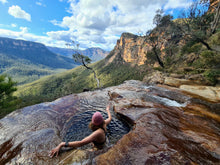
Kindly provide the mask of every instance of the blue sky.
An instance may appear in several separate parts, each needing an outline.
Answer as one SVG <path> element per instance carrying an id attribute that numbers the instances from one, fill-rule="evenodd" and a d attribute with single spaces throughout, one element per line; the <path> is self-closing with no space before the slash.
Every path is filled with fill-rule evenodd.
<path id="1" fill-rule="evenodd" d="M 168 13 L 178 13 L 178 11 L 188 7 L 192 0 L 0 0 L 0 36 L 5 37 L 28 40 L 42 43 L 49 46 L 61 47 L 65 47 L 66 43 L 73 40 L 79 43 L 81 48 L 98 47 L 107 50 L 112 50 L 120 37 L 121 33 L 126 32 L 137 34 L 145 34 L 148 30 L 153 28 L 152 21 L 156 10 L 162 8 Z"/>

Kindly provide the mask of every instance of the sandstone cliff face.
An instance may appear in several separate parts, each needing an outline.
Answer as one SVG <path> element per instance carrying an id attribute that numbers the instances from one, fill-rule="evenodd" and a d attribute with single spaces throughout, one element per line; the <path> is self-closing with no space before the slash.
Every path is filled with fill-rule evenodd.
<path id="1" fill-rule="evenodd" d="M 118 62 L 119 62 L 119 59 L 123 61 L 122 62 L 130 63 L 139 65 L 143 65 L 145 63 L 146 59 L 146 54 L 150 47 L 145 41 L 145 37 L 143 37 L 128 33 L 123 33 L 117 43 L 114 49 L 110 54 L 111 56 L 108 61 L 109 63 L 113 61 Z"/>
<path id="2" fill-rule="evenodd" d="M 146 36 L 139 36 L 129 33 L 123 33 L 121 36 L 112 52 L 110 52 L 109 57 L 108 59 L 107 57 L 107 63 L 110 63 L 114 61 L 114 63 L 129 63 L 132 65 L 139 65 L 137 66 L 143 65 L 146 63 L 147 59 L 146 55 L 148 54 L 146 53 L 152 49 L 152 47 L 149 43 L 149 42 L 146 38 Z M 162 50 L 165 49 L 165 46 L 170 38 L 171 37 L 167 35 L 159 44 L 159 48 L 161 49 L 161 56 L 163 58 L 165 57 L 165 53 Z M 158 67 L 159 65 L 157 61 L 155 61 L 155 62 L 150 65 L 153 65 L 154 67 Z"/>
<path id="3" fill-rule="evenodd" d="M 147 60 L 146 55 L 148 51 L 152 48 L 147 41 L 145 36 L 139 36 L 129 33 L 123 33 L 117 43 L 114 49 L 110 54 L 111 57 L 109 58 L 107 62 L 110 63 L 113 61 L 117 63 L 121 63 L 119 62 L 126 63 L 130 63 L 133 65 L 141 65 L 145 64 L 146 60 Z M 163 41 L 161 40 L 159 44 L 161 46 L 159 46 L 161 50 L 165 49 L 165 45 L 168 43 L 171 38 L 172 37 L 167 35 L 161 34 L 166 37 L 164 38 L 160 38 L 164 40 Z M 220 0 L 210 0 L 210 8 L 209 10 L 213 11 L 217 8 L 219 1 Z M 184 41 L 182 40 L 177 41 L 179 42 L 178 45 L 183 45 L 184 43 Z M 165 52 L 162 51 L 161 57 L 164 58 L 165 56 Z M 155 64 L 152 64 L 156 67 L 160 65 L 157 62 L 156 61 Z"/>
<path id="4" fill-rule="evenodd" d="M 143 37 L 139 37 L 135 35 L 127 33 L 123 33 L 119 41 L 117 42 L 116 49 L 120 49 L 121 51 L 121 55 L 125 62 L 138 64 L 139 65 L 143 65 L 146 59 L 146 55 L 147 49 L 145 45 L 144 47 L 144 42 L 145 38 Z"/>

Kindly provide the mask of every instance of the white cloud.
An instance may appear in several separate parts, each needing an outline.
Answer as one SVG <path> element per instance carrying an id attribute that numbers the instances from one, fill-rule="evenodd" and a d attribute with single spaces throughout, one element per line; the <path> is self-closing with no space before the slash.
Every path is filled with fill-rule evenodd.
<path id="1" fill-rule="evenodd" d="M 140 33 L 144 34 L 150 29 L 154 27 L 152 23 L 153 18 L 156 10 L 162 8 L 171 11 L 176 8 L 184 8 L 190 4 L 191 0 L 122 0 L 115 0 L 117 1 L 109 0 L 67 0 L 70 6 L 68 10 L 70 16 L 66 16 L 59 20 L 51 20 L 50 22 L 55 25 L 65 28 L 65 30 L 45 32 L 45 36 L 37 36 L 28 32 L 29 28 L 21 27 L 19 32 L 8 31 L 0 30 L 0 36 L 4 35 L 8 35 L 8 37 L 16 38 L 20 38 L 24 39 L 43 43 L 47 45 L 61 47 L 65 47 L 66 43 L 72 40 L 79 42 L 81 48 L 96 47 L 100 47 L 104 49 L 109 50 L 113 49 L 115 45 L 117 40 L 123 32 L 130 32 L 136 34 Z M 12 6 L 14 9 L 11 15 L 17 18 L 22 18 L 27 20 L 31 20 L 31 16 L 20 8 L 19 6 Z M 42 5 L 42 0 L 37 0 L 38 5 Z M 65 0 L 60 0 L 58 1 L 62 2 Z"/>
<path id="2" fill-rule="evenodd" d="M 169 9 L 178 8 L 185 8 L 189 7 L 192 3 L 192 1 L 182 0 L 169 0 L 168 2 L 164 7 L 165 10 Z"/>
<path id="3" fill-rule="evenodd" d="M 20 27 L 21 33 L 23 34 L 28 33 L 28 28 L 26 27 Z"/>
<path id="4" fill-rule="evenodd" d="M 52 32 L 47 32 L 47 35 L 51 38 L 55 40 L 62 40 L 66 42 L 71 42 L 71 40 L 75 40 L 75 38 L 74 34 L 69 31 L 50 31 Z"/>
<path id="5" fill-rule="evenodd" d="M 17 24 L 12 23 L 11 26 L 12 27 L 17 27 Z"/>
<path id="6" fill-rule="evenodd" d="M 36 2 L 36 5 L 46 7 L 46 5 L 41 2 Z"/>
<path id="7" fill-rule="evenodd" d="M 14 31 L 10 30 L 0 29 L 0 36 L 5 37 L 17 39 L 22 39 L 24 40 L 37 42 L 45 44 L 45 45 L 57 47 L 59 46 L 64 47 L 66 42 L 64 41 L 54 40 L 53 38 L 46 36 L 39 36 L 28 32 L 28 28 L 26 27 L 20 27 L 20 31 Z"/>
<path id="8" fill-rule="evenodd" d="M 24 19 L 28 21 L 31 21 L 31 15 L 27 13 L 18 6 L 16 5 L 12 5 L 14 6 L 9 7 L 8 13 L 16 18 L 19 18 Z"/>
<path id="9" fill-rule="evenodd" d="M 136 33 L 136 34 L 140 31 L 145 32 L 149 29 L 153 27 L 152 22 L 156 10 L 161 7 L 162 3 L 158 0 L 154 1 L 146 0 L 135 0 L 137 1 L 129 0 L 125 1 L 125 0 L 118 1 L 106 0 L 80 0 L 77 4 L 75 0 L 69 0 L 70 4 L 70 9 L 67 11 L 71 12 L 72 16 L 66 16 L 60 21 L 55 20 L 51 21 L 54 25 L 58 25 L 69 29 L 70 37 L 74 36 L 79 43 L 86 44 L 88 46 L 109 45 L 104 47 L 108 49 L 108 50 L 112 49 L 116 43 L 116 38 L 118 39 L 122 32 L 127 32 Z M 63 37 L 64 36 L 61 31 L 56 35 L 56 37 L 59 35 Z M 109 40 L 113 34 L 114 41 L 113 39 L 109 44 Z"/>
<path id="10" fill-rule="evenodd" d="M 9 2 L 6 0 L 0 0 L 0 2 L 4 4 Z"/>

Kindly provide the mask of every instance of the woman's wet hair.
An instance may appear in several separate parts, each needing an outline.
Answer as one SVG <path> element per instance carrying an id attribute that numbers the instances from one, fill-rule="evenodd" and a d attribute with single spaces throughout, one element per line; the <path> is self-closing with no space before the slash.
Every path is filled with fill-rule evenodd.
<path id="1" fill-rule="evenodd" d="M 97 129 L 102 128 L 104 129 L 105 121 L 103 121 L 102 124 L 98 125 L 94 125 L 91 121 L 89 124 L 89 128 L 93 131 L 96 131 Z"/>

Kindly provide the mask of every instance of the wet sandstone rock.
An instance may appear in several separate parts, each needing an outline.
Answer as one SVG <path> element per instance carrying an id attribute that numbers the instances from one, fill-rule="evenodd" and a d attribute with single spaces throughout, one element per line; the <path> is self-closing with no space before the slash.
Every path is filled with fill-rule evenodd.
<path id="1" fill-rule="evenodd" d="M 158 90 L 151 86 L 148 90 L 148 94 L 152 94 L 156 95 L 155 100 L 146 96 L 139 99 L 124 98 L 118 101 L 118 102 L 114 109 L 121 117 L 129 121 L 133 125 L 133 129 L 121 139 L 110 149 L 105 154 L 99 155 L 96 159 L 96 164 L 176 164 L 219 164 L 220 160 L 220 119 L 219 115 L 210 112 L 211 105 L 202 106 L 188 96 L 182 97 L 182 101 L 174 95 L 182 95 L 180 91 L 169 91 L 173 101 L 183 102 L 178 104 L 174 102 L 167 103 L 170 100 L 165 100 L 164 97 L 167 91 L 161 88 Z M 165 105 L 160 102 L 166 102 Z M 140 93 L 144 91 L 136 91 Z M 160 89 L 163 92 L 159 92 Z"/>
<path id="2" fill-rule="evenodd" d="M 28 107 L 15 111 L 4 118 L 0 120 L 0 164 L 44 164 L 44 165 L 57 164 L 139 164 L 218 164 L 220 160 L 220 117 L 216 112 L 220 107 L 219 103 L 212 103 L 182 93 L 180 89 L 162 86 L 146 86 L 143 82 L 131 80 L 121 85 L 91 92 L 87 92 L 67 96 L 49 103 L 44 103 Z M 63 140 L 79 140 L 90 133 L 87 126 L 94 111 L 100 111 L 106 118 L 105 107 L 110 99 L 109 94 L 113 104 L 111 111 L 113 119 L 108 130 L 107 136 L 110 141 L 105 149 L 97 151 L 93 151 L 90 145 L 75 149 L 63 149 L 59 157 L 52 159 L 48 157 L 48 152 Z M 123 121 L 129 122 L 127 126 Z M 130 124 L 131 130 L 129 131 L 128 125 Z"/>
<path id="3" fill-rule="evenodd" d="M 69 141 L 80 140 L 89 135 L 92 131 L 87 128 L 92 116 L 95 111 L 100 111 L 106 119 L 105 108 L 108 102 L 109 97 L 107 93 L 109 91 L 96 91 L 94 92 L 85 92 L 80 94 L 67 96 L 56 100 L 52 102 L 38 104 L 36 105 L 27 107 L 16 111 L 8 115 L 4 118 L 0 120 L 0 165 L 9 164 L 38 164 L 36 165 L 65 164 L 71 162 L 76 162 L 80 163 L 92 160 L 93 152 L 89 152 L 93 147 L 89 145 L 77 150 L 63 149 L 59 157 L 51 159 L 48 155 L 50 150 L 57 146 L 62 141 Z M 129 131 L 129 127 L 125 124 L 116 118 L 115 118 L 113 113 L 113 119 L 108 128 L 109 132 L 107 133 L 109 141 L 109 146 L 111 145 Z"/>

